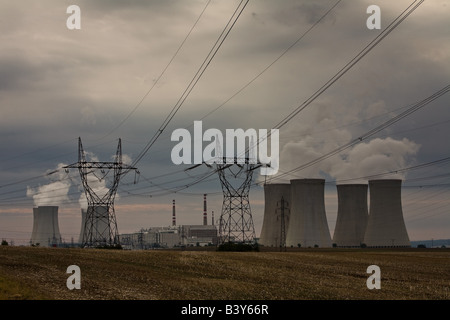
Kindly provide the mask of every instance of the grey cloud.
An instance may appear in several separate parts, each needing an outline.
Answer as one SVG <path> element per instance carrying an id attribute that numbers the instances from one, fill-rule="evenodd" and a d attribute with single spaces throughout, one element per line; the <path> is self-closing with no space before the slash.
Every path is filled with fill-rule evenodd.
<path id="1" fill-rule="evenodd" d="M 115 139 L 122 136 L 124 151 L 133 157 L 137 155 L 157 130 L 186 87 L 220 33 L 237 3 L 212 1 L 196 28 L 159 83 L 130 117 L 120 128 L 113 130 L 135 107 L 167 64 L 205 5 L 207 1 L 75 1 L 82 9 L 82 30 L 70 32 L 65 26 L 67 2 L 55 1 L 34 2 L 0 2 L 1 43 L 0 62 L 1 145 L 8 155 L 1 168 L 13 168 L 1 174 L 5 182 L 43 172 L 60 162 L 71 163 L 76 161 L 76 138 L 81 136 L 88 149 L 98 154 L 100 159 L 107 159 L 116 146 Z M 280 136 L 287 159 L 281 159 L 282 165 L 297 166 L 353 138 L 388 119 L 399 108 L 424 98 L 445 85 L 450 75 L 448 32 L 450 28 L 443 1 L 426 1 L 421 7 L 318 99 L 283 128 Z M 205 119 L 204 128 L 271 128 L 310 96 L 375 37 L 378 31 L 370 31 L 365 27 L 366 9 L 371 1 L 342 1 L 329 17 L 247 88 Z M 251 1 L 215 58 L 190 96 L 151 151 L 138 165 L 145 177 L 181 170 L 170 163 L 170 131 L 191 125 L 224 102 L 272 62 L 325 12 L 335 1 L 256 1 Z M 390 134 L 406 132 L 393 138 L 397 141 L 407 140 L 420 147 L 416 153 L 407 151 L 408 161 L 399 164 L 417 163 L 438 158 L 449 152 L 441 140 L 450 134 L 448 126 L 433 127 L 428 130 L 411 131 L 418 127 L 450 118 L 449 97 L 445 96 L 423 110 L 380 134 L 381 142 L 386 142 Z M 381 1 L 383 27 L 411 2 L 406 1 Z M 50 149 L 45 148 L 63 141 L 71 141 Z M 323 169 L 330 169 L 329 163 L 323 163 Z M 204 185 L 198 185 L 195 190 L 202 190 Z M 16 154 L 26 156 L 13 159 Z"/>

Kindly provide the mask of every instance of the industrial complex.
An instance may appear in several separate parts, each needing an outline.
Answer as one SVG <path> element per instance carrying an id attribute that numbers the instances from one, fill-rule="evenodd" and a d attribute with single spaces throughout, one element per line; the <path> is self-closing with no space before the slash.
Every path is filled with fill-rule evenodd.
<path id="1" fill-rule="evenodd" d="M 295 179 L 287 183 L 268 184 L 264 185 L 265 202 L 263 223 L 259 239 L 254 239 L 261 245 L 267 247 L 365 247 L 378 248 L 411 246 L 403 217 L 401 198 L 402 181 L 397 179 L 371 180 L 366 184 L 341 184 L 336 186 L 338 202 L 337 218 L 333 236 L 331 236 L 326 215 L 324 196 L 325 179 Z M 214 212 L 212 212 L 211 223 L 208 225 L 206 193 L 203 198 L 204 203 L 202 217 L 203 223 L 196 225 L 177 225 L 175 199 L 172 203 L 172 222 L 171 226 L 148 227 L 134 233 L 120 234 L 118 241 L 124 249 L 146 249 L 197 246 L 217 246 L 220 242 L 219 228 L 214 224 Z M 62 244 L 58 223 L 58 206 L 40 206 L 33 209 L 33 228 L 30 244 L 42 246 L 58 246 Z M 104 206 L 89 208 L 95 213 L 93 222 L 87 221 L 87 209 L 81 209 L 81 223 L 78 244 L 87 243 L 87 229 L 92 237 L 110 233 L 111 226 L 108 222 L 108 208 Z"/>

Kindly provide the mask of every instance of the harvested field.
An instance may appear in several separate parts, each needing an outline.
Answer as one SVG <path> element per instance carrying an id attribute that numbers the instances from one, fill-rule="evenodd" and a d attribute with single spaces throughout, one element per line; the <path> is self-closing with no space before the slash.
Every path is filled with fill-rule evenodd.
<path id="1" fill-rule="evenodd" d="M 450 300 L 450 249 L 445 249 L 305 249 L 289 252 L 234 252 L 157 250 L 141 251 L 59 248 L 15 247 L 1 246 L 0 251 L 0 300 L 18 299 L 33 300 L 315 300 Z M 78 265 L 81 270 L 81 289 L 69 290 L 65 283 L 69 276 L 66 272 L 68 265 Z M 381 270 L 381 289 L 369 290 L 365 284 L 370 274 L 366 273 L 368 265 L 378 265 Z"/>

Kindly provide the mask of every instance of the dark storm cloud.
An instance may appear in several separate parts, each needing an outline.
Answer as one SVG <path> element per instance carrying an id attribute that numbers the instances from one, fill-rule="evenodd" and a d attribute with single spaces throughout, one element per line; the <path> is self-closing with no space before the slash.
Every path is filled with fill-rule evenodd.
<path id="1" fill-rule="evenodd" d="M 239 1 L 212 1 L 186 43 L 157 85 L 136 110 L 131 113 L 159 76 L 208 1 L 118 1 L 105 0 L 69 2 L 81 7 L 82 30 L 72 32 L 66 28 L 68 2 L 54 1 L 33 2 L 0 1 L 0 42 L 2 46 L 0 53 L 0 144 L 6 153 L 2 158 L 2 182 L 11 182 L 55 168 L 59 162 L 72 163 L 77 159 L 77 138 L 82 137 L 86 149 L 108 160 L 115 150 L 118 137 L 122 137 L 124 152 L 135 158 L 158 129 L 203 61 L 237 5 Z M 138 166 L 146 178 L 184 169 L 170 164 L 170 151 L 174 144 L 170 140 L 171 130 L 192 125 L 193 121 L 205 117 L 204 128 L 271 128 L 309 97 L 349 61 L 381 31 L 366 28 L 367 8 L 373 1 L 343 1 L 304 38 L 236 97 L 230 98 L 278 57 L 321 17 L 336 1 L 256 1 L 251 1 L 200 81 L 159 140 Z M 354 138 L 393 116 L 399 109 L 426 97 L 444 86 L 450 77 L 449 7 L 438 1 L 427 1 L 352 69 L 286 126 L 281 133 L 281 148 L 286 147 L 292 167 L 298 166 L 311 156 L 317 156 Z M 449 99 L 446 95 L 421 111 L 381 133 L 381 139 L 349 153 L 356 160 L 370 145 L 372 151 L 388 146 L 407 155 L 409 162 L 400 157 L 396 163 L 408 165 L 439 158 L 450 152 L 442 141 L 450 132 L 450 126 L 435 126 L 428 130 L 414 131 L 418 127 L 450 119 Z M 386 26 L 412 2 L 406 1 L 377 1 L 382 10 L 382 28 Z M 348 164 L 342 169 L 325 162 L 319 170 L 352 171 Z M 406 132 L 392 137 L 396 140 L 386 139 L 397 132 Z M 29 187 L 38 187 L 34 181 Z"/>

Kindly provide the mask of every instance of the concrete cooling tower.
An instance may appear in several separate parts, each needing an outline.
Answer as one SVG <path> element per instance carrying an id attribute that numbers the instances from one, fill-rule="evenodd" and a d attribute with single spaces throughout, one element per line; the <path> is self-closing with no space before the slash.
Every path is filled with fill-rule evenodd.
<path id="1" fill-rule="evenodd" d="M 323 247 L 331 247 L 331 238 L 326 217 L 324 195 L 324 179 L 296 179 L 291 181 L 291 190 L 290 219 L 286 239 L 286 245 L 295 247 L 300 244 L 303 247 L 312 247 L 316 246 Z"/>
<path id="2" fill-rule="evenodd" d="M 369 247 L 410 247 L 410 243 L 403 217 L 401 198 L 401 187 L 402 181 L 397 179 L 391 179 L 389 180 L 373 180 L 369 181 L 370 201 L 369 217 L 364 239 L 364 243 Z"/>
<path id="3" fill-rule="evenodd" d="M 337 185 L 338 207 L 337 219 L 333 239 L 333 243 L 337 245 L 337 247 L 360 247 L 363 242 L 364 244 L 364 237 L 367 225 L 368 217 L 368 184 L 344 184 L 342 185 Z"/>
<path id="4" fill-rule="evenodd" d="M 31 244 L 46 247 L 57 246 L 62 242 L 60 233 L 59 229 L 58 218 L 58 206 L 40 206 L 33 209 L 33 227 L 31 239 Z"/>
<path id="5" fill-rule="evenodd" d="M 265 200 L 264 217 L 259 242 L 262 245 L 267 246 L 280 247 L 283 243 L 281 236 L 282 232 L 281 209 L 281 199 L 283 198 L 286 204 L 290 205 L 290 184 L 266 184 L 264 187 L 264 194 Z M 284 214 L 284 221 L 285 233 L 288 229 L 290 211 L 285 207 Z"/>

